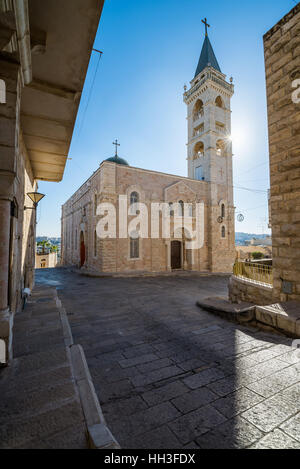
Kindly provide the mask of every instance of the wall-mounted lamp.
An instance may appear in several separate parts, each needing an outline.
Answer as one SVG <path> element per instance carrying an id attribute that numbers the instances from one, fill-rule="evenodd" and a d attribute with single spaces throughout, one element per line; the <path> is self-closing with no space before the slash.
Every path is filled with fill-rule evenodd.
<path id="1" fill-rule="evenodd" d="M 37 192 L 33 192 L 31 193 L 27 193 L 27 195 L 32 201 L 34 205 L 32 206 L 34 207 L 28 207 L 24 206 L 24 210 L 36 210 L 37 207 L 39 202 L 45 197 L 45 195 Z"/>

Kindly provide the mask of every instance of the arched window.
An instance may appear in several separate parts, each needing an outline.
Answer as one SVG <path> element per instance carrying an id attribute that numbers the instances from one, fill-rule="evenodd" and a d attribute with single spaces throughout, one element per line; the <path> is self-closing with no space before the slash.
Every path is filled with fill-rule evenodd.
<path id="1" fill-rule="evenodd" d="M 225 226 L 222 226 L 222 238 L 225 238 L 226 236 L 226 230 Z"/>
<path id="2" fill-rule="evenodd" d="M 171 201 L 169 204 L 169 210 L 170 216 L 174 216 L 174 209 L 173 204 Z"/>
<path id="3" fill-rule="evenodd" d="M 181 199 L 178 204 L 178 216 L 179 216 L 183 217 L 184 215 L 184 203 Z"/>
<path id="4" fill-rule="evenodd" d="M 223 100 L 222 100 L 221 96 L 218 96 L 215 101 L 216 106 L 220 108 L 224 108 Z"/>
<path id="5" fill-rule="evenodd" d="M 139 194 L 136 192 L 132 192 L 130 196 L 130 205 L 134 204 L 139 202 Z"/>
<path id="6" fill-rule="evenodd" d="M 225 217 L 225 206 L 226 205 L 222 204 L 221 209 L 221 215 L 224 220 Z"/>
<path id="7" fill-rule="evenodd" d="M 200 158 L 204 156 L 204 143 L 200 141 L 199 143 L 198 141 L 194 147 L 194 149 L 193 158 L 194 160 Z"/>
<path id="8" fill-rule="evenodd" d="M 94 257 L 97 257 L 97 232 L 95 229 L 94 234 Z"/>
<path id="9" fill-rule="evenodd" d="M 134 204 L 138 204 L 139 202 L 139 194 L 135 191 L 130 194 L 130 214 L 132 215 L 136 215 L 136 210 L 134 206 Z"/>
<path id="10" fill-rule="evenodd" d="M 193 121 L 195 121 L 199 119 L 204 116 L 203 104 L 202 100 L 198 100 L 195 105 L 193 109 Z"/>
<path id="11" fill-rule="evenodd" d="M 138 233 L 136 232 L 132 232 L 130 236 L 130 259 L 138 259 L 139 257 L 139 240 Z"/>
<path id="12" fill-rule="evenodd" d="M 216 143 L 216 151 L 218 156 L 224 156 L 225 146 L 225 144 L 223 140 L 218 140 Z"/>

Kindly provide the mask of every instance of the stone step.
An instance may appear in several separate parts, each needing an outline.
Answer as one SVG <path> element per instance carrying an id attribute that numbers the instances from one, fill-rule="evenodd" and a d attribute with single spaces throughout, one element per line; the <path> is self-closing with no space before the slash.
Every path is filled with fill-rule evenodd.
<path id="1" fill-rule="evenodd" d="M 247 323 L 249 325 L 282 334 L 292 338 L 300 338 L 300 302 L 293 301 L 265 306 L 257 306 L 250 303 L 242 303 L 238 304 L 232 303 L 225 297 L 211 297 L 197 302 L 197 306 L 207 311 L 211 312 L 231 321 L 243 324 Z"/>

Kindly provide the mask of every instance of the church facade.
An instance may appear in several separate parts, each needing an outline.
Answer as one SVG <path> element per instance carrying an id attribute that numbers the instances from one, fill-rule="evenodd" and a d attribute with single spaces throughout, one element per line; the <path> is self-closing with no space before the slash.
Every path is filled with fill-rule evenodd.
<path id="1" fill-rule="evenodd" d="M 98 169 L 62 207 L 62 265 L 77 266 L 92 272 L 114 273 L 147 272 L 166 272 L 178 269 L 194 271 L 231 272 L 235 257 L 235 238 L 232 166 L 231 123 L 231 101 L 234 91 L 233 83 L 228 83 L 219 66 L 209 39 L 206 34 L 197 69 L 189 89 L 185 87 L 184 100 L 187 106 L 188 122 L 188 143 L 187 147 L 188 177 L 179 176 L 133 167 L 118 156 L 116 141 L 116 156 L 102 162 Z M 153 208 L 159 204 L 168 210 L 167 219 L 170 223 L 170 230 L 167 236 L 162 226 L 163 208 L 160 214 L 160 225 L 158 235 L 153 236 L 154 217 Z M 113 233 L 102 237 L 99 226 L 106 212 L 101 207 L 114 207 Z M 133 226 L 136 219 L 140 218 L 143 211 L 148 230 L 147 234 L 141 232 L 141 225 L 136 221 L 135 232 L 128 230 L 128 235 L 121 234 L 120 226 L 124 221 L 124 209 L 126 218 L 126 226 Z M 197 234 L 197 230 L 201 232 L 201 243 L 191 245 L 192 233 Z M 200 225 L 197 214 L 199 205 L 201 216 Z M 179 223 L 186 218 L 189 225 Z"/>

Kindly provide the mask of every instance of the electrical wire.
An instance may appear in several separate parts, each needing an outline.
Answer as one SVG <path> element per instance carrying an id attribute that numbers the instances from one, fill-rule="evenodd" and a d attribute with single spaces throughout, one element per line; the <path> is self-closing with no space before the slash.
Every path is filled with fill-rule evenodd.
<path id="1" fill-rule="evenodd" d="M 86 115 L 90 102 L 96 79 L 99 66 L 101 58 L 102 58 L 102 52 L 98 51 L 94 50 L 99 53 L 99 55 L 97 65 L 95 71 L 95 72 L 90 90 L 86 106 L 84 112 L 80 127 L 79 129 L 78 136 L 80 136 L 85 120 Z"/>

